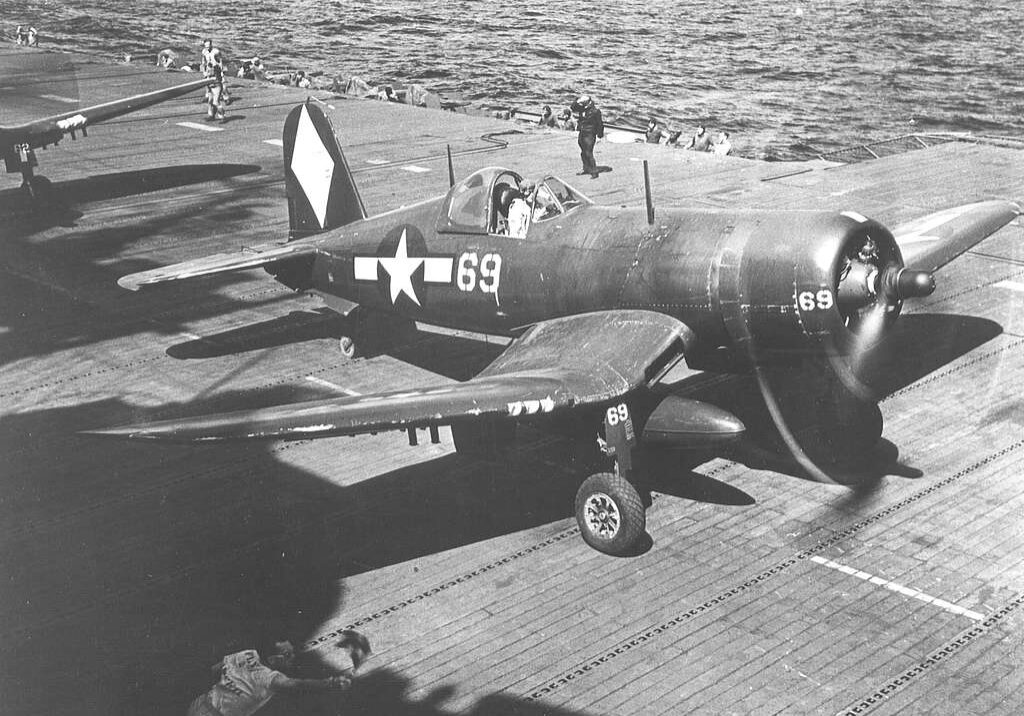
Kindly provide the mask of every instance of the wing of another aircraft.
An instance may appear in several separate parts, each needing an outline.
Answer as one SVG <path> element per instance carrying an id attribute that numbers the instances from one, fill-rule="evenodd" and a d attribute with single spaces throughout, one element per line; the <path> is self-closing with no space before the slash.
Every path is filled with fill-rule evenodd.
<path id="1" fill-rule="evenodd" d="M 0 133 L 8 142 L 28 142 L 34 147 L 54 143 L 64 134 L 74 132 L 89 126 L 154 105 L 199 89 L 208 85 L 214 80 L 205 78 L 159 90 L 63 113 L 17 125 L 0 128 Z"/>
<path id="2" fill-rule="evenodd" d="M 183 442 L 240 439 L 305 439 L 439 425 L 486 416 L 510 418 L 522 418 L 611 401 L 655 379 L 665 367 L 681 356 L 691 332 L 686 325 L 667 315 L 647 311 L 613 310 L 554 319 L 533 325 L 480 374 L 467 382 L 371 395 L 308 402 L 260 409 L 96 430 L 90 434 Z"/>
<path id="3" fill-rule="evenodd" d="M 1020 215 L 1021 209 L 1016 203 L 1005 201 L 986 201 L 952 208 L 927 215 L 896 228 L 893 233 L 903 255 L 905 265 L 909 268 L 932 272 L 948 263 Z"/>

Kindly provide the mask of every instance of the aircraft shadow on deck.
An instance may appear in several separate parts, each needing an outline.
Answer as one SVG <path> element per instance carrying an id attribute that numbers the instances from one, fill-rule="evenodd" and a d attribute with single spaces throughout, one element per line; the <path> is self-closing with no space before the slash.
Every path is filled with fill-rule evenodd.
<path id="1" fill-rule="evenodd" d="M 104 687 L 112 712 L 180 713 L 189 696 L 210 685 L 209 666 L 230 650 L 246 647 L 271 629 L 300 641 L 316 634 L 324 620 L 345 611 L 343 581 L 346 577 L 566 519 L 584 470 L 567 461 L 563 440 L 517 450 L 502 464 L 483 463 L 453 454 L 386 472 L 343 487 L 280 458 L 281 444 L 153 445 L 73 435 L 79 430 L 153 419 L 329 397 L 334 394 L 308 385 L 284 385 L 257 393 L 228 391 L 185 403 L 144 410 L 114 399 L 0 417 L 0 446 L 9 464 L 1 496 L 23 503 L 60 505 L 49 524 L 46 516 L 10 515 L 15 538 L 33 540 L 22 564 L 14 551 L 15 572 L 24 576 L 14 586 L 7 605 L 16 624 L 22 613 L 33 637 L 6 671 L 27 693 L 46 694 L 55 677 L 66 686 L 65 696 Z M 1000 333 L 997 323 L 963 316 L 910 315 L 898 323 L 884 351 L 867 361 L 886 391 L 901 389 Z M 669 460 L 654 471 L 653 488 L 671 495 L 743 509 L 755 502 L 746 492 L 691 471 L 693 462 Z M 384 674 L 379 688 L 351 694 L 363 713 L 422 713 L 418 705 L 407 704 L 402 676 Z M 347 460 L 369 459 L 373 449 L 357 441 L 383 439 L 401 449 L 402 436 L 397 434 L 373 438 L 339 438 L 321 449 L 332 451 L 335 476 L 344 477 Z M 532 705 L 486 696 L 475 713 L 531 713 Z M 76 662 L 72 673 L 62 673 L 57 655 L 95 652 L 95 668 L 103 670 L 105 681 Z M 708 389 L 712 397 L 739 396 L 753 406 L 761 397 L 737 378 L 732 393 L 719 384 Z M 63 579 L 71 586 L 55 592 L 46 586 Z M 99 531 L 94 508 L 110 522 Z M 89 579 L 75 578 L 82 565 L 89 565 Z M 94 485 L 102 486 L 100 497 L 90 495 Z M 866 493 L 851 493 L 854 503 Z"/>
<path id="2" fill-rule="evenodd" d="M 385 336 L 378 340 L 360 341 L 360 355 L 370 358 L 386 354 L 401 361 L 453 380 L 467 380 L 478 373 L 504 350 L 505 344 L 498 342 L 488 342 L 416 329 L 412 324 L 395 321 L 392 317 L 382 316 Z M 167 356 L 181 360 L 213 358 L 284 346 L 295 346 L 295 350 L 301 350 L 298 344 L 316 340 L 335 339 L 348 334 L 348 320 L 324 307 L 313 310 L 299 310 L 265 321 L 242 326 L 173 345 L 166 349 Z M 341 355 L 339 347 L 335 344 L 326 349 Z"/>
<path id="3" fill-rule="evenodd" d="M 186 165 L 111 173 L 64 181 L 53 182 L 38 174 L 37 179 L 43 185 L 41 203 L 35 206 L 22 188 L 16 187 L 0 191 L 0 216 L 6 220 L 9 235 L 13 237 L 28 235 L 57 225 L 68 226 L 85 214 L 79 209 L 83 204 L 132 196 L 206 182 L 220 181 L 261 171 L 261 166 L 248 164 L 191 164 Z"/>
<path id="4" fill-rule="evenodd" d="M 90 704 L 97 675 L 86 669 L 63 675 L 57 654 L 103 653 L 93 664 L 105 674 L 102 712 L 181 713 L 188 698 L 210 684 L 209 666 L 226 653 L 251 645 L 262 635 L 277 633 L 302 641 L 316 634 L 325 620 L 345 610 L 342 578 L 570 517 L 578 476 L 539 469 L 533 456 L 492 467 L 451 454 L 341 487 L 280 459 L 273 444 L 151 445 L 75 435 L 76 430 L 156 417 L 152 409 L 141 410 L 114 399 L 0 417 L 0 442 L 13 477 L 0 489 L 0 498 L 31 495 L 36 504 L 63 505 L 47 516 L 19 515 L 7 528 L 37 533 L 24 564 L 14 555 L 14 570 L 23 575 L 6 604 L 34 635 L 7 674 L 36 700 L 77 694 Z M 356 713 L 433 713 L 420 700 L 406 705 L 402 677 L 375 674 L 364 690 L 351 693 Z M 260 394 L 230 393 L 159 409 L 160 416 L 317 398 L 312 389 L 278 386 Z M 486 696 L 478 713 L 551 713 L 503 696 Z M 349 453 L 343 437 L 335 449 L 337 471 L 343 476 L 347 459 L 360 459 L 354 442 Z M 55 580 L 72 585 L 25 607 Z M 64 687 L 58 695 L 43 687 L 58 675 Z M 114 482 L 118 488 L 97 497 L 90 490 Z M 78 579 L 81 565 L 89 565 L 88 579 Z"/>

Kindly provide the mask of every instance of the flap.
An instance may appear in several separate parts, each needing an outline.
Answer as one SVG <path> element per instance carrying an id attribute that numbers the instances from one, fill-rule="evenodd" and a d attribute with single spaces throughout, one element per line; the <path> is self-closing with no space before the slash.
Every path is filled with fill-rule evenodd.
<path id="1" fill-rule="evenodd" d="M 685 325 L 670 316 L 644 311 L 608 311 L 552 320 L 534 325 L 477 377 L 462 383 L 294 404 L 261 409 L 119 427 L 88 432 L 92 434 L 185 442 L 239 439 L 306 439 L 444 424 L 484 417 L 523 418 L 611 400 L 649 382 L 666 364 L 683 353 L 684 338 L 691 333 Z"/>
<path id="2" fill-rule="evenodd" d="M 943 266 L 1007 224 L 1022 212 L 1016 203 L 1005 201 L 985 201 L 953 208 L 930 214 L 898 227 L 893 233 L 903 255 L 905 265 L 909 268 L 931 272 Z"/>

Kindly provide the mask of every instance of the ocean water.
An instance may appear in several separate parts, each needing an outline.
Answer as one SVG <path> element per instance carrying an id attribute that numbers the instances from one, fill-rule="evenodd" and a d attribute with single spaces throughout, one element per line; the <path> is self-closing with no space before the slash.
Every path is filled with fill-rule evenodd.
<path id="1" fill-rule="evenodd" d="M 200 38 L 212 35 L 230 60 L 260 54 L 270 70 L 301 69 L 348 77 L 356 74 L 372 84 L 417 82 L 435 90 L 459 90 L 478 107 L 539 110 L 542 105 L 564 106 L 580 93 L 592 94 L 611 123 L 643 125 L 650 115 L 689 134 L 696 122 L 730 131 L 738 154 L 769 159 L 803 158 L 824 151 L 912 132 L 955 132 L 1024 137 L 1024 54 L 1020 37 L 1024 9 L 1018 0 L 751 0 L 733 5 L 707 0 L 677 2 L 558 0 L 542 3 L 483 0 L 378 0 L 374 2 L 315 0 L 216 2 L 193 0 L 0 0 L 4 34 L 11 35 L 18 23 L 32 23 L 41 30 L 43 43 L 117 58 L 130 51 L 137 61 L 153 62 L 158 50 L 170 46 L 188 59 L 198 56 Z"/>

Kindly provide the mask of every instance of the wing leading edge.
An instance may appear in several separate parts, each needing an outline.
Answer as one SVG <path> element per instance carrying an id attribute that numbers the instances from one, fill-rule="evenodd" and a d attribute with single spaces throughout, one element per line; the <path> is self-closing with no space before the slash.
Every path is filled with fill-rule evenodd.
<path id="1" fill-rule="evenodd" d="M 994 200 L 960 206 L 927 215 L 896 228 L 893 233 L 903 255 L 905 265 L 910 268 L 932 272 L 948 263 L 1006 225 L 1022 213 L 1020 206 L 1013 202 Z"/>
<path id="2" fill-rule="evenodd" d="M 667 315 L 644 311 L 606 311 L 550 320 L 534 325 L 478 376 L 463 383 L 311 402 L 88 431 L 93 434 L 132 438 L 187 442 L 250 439 L 307 439 L 447 424 L 484 417 L 519 419 L 610 401 L 654 380 L 663 368 L 682 356 L 691 332 L 684 324 Z"/>

